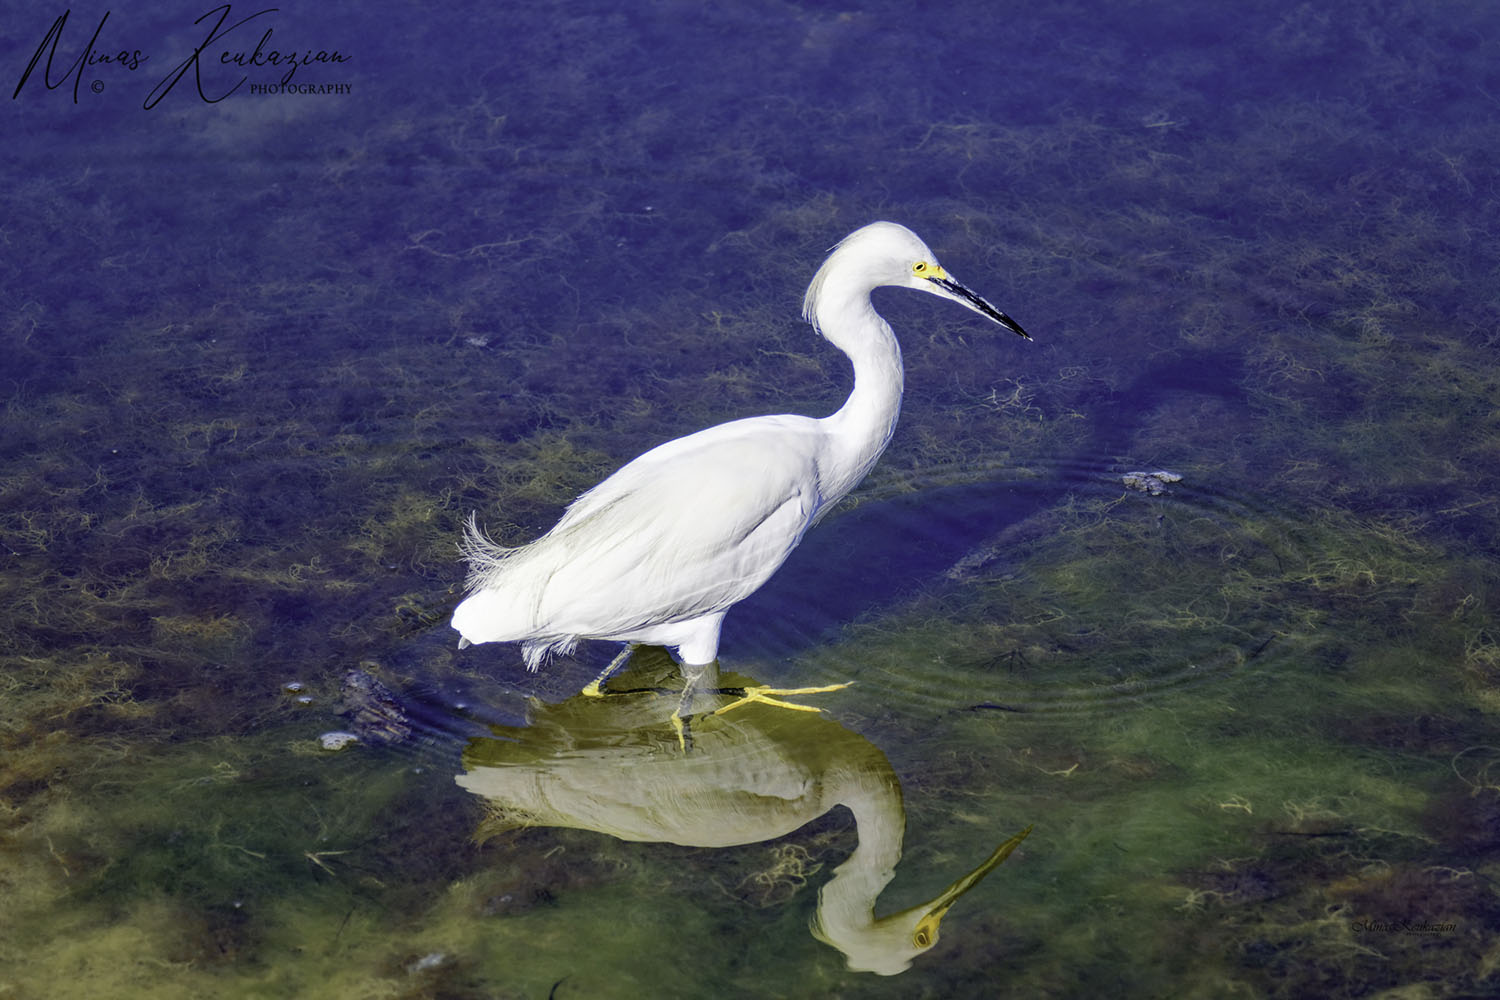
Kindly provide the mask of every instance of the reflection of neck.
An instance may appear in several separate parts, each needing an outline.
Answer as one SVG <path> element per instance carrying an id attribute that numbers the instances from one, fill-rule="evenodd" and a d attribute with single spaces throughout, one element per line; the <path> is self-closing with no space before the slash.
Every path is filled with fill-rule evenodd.
<path id="1" fill-rule="evenodd" d="M 893 878 L 902 852 L 904 817 L 900 787 L 892 773 L 886 771 L 884 775 L 861 772 L 846 786 L 840 788 L 839 801 L 854 813 L 858 842 L 856 848 L 820 892 L 818 913 L 815 921 L 818 934 L 848 954 L 849 946 L 874 924 L 874 907 L 879 894 Z"/>

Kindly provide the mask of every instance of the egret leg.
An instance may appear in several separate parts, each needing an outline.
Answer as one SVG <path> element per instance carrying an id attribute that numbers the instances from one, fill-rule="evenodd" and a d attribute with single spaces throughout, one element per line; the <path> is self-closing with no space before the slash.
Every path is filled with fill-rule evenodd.
<path id="1" fill-rule="evenodd" d="M 684 754 L 691 752 L 693 744 L 690 725 L 691 716 L 682 716 L 680 709 L 672 714 L 670 720 L 679 742 L 679 747 Z"/>
<path id="2" fill-rule="evenodd" d="M 719 689 L 707 686 L 717 682 L 718 675 L 717 660 L 697 667 L 685 663 L 681 665 L 685 682 L 677 707 L 671 715 L 670 720 L 678 739 L 681 750 L 685 753 L 691 751 L 693 743 L 690 724 L 694 714 L 690 711 L 697 695 L 704 692 L 719 694 Z"/>
<path id="3" fill-rule="evenodd" d="M 720 715 L 749 704 L 756 703 L 803 712 L 821 712 L 821 708 L 782 700 L 782 697 L 831 692 L 849 687 L 852 681 L 832 685 L 789 689 L 780 689 L 762 685 L 740 688 L 715 688 L 712 692 L 717 694 L 740 695 L 737 700 L 708 713 L 710 717 Z M 671 722 L 678 738 L 680 748 L 685 752 L 691 751 L 693 744 L 690 726 L 693 715 L 685 711 L 690 705 L 699 678 L 695 678 L 685 689 L 677 710 L 671 715 Z"/>
<path id="4" fill-rule="evenodd" d="M 622 649 L 601 673 L 582 690 L 582 694 L 589 697 L 603 697 L 604 693 L 601 688 L 602 684 L 622 666 L 630 657 L 639 644 L 634 643 L 626 643 Z"/>

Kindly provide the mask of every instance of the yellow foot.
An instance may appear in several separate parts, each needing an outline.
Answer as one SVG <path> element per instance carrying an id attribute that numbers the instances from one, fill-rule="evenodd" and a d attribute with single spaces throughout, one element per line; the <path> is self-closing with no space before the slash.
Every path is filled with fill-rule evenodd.
<path id="1" fill-rule="evenodd" d="M 741 698 L 709 714 L 721 715 L 750 703 L 759 703 L 798 711 L 813 712 L 821 712 L 820 708 L 781 700 L 782 697 L 824 693 L 847 688 L 852 682 L 824 686 L 789 689 L 778 689 L 765 686 L 756 686 L 739 689 L 725 689 L 725 693 L 732 693 L 736 690 L 740 690 Z"/>
<path id="2" fill-rule="evenodd" d="M 587 697 L 598 698 L 603 698 L 605 693 L 601 690 L 601 684 L 602 678 L 596 678 L 582 689 L 581 694 Z"/>

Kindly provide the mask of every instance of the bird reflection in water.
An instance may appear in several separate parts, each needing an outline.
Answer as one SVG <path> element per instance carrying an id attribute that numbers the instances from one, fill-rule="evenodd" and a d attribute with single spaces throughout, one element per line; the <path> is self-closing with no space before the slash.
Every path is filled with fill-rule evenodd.
<path id="1" fill-rule="evenodd" d="M 712 715 L 715 705 L 731 702 L 754 683 L 734 674 L 721 675 L 722 688 L 697 690 L 693 709 L 699 720 L 693 753 L 681 754 L 671 720 L 682 684 L 676 667 L 661 649 L 641 649 L 603 698 L 577 695 L 555 706 L 533 702 L 529 726 L 492 728 L 494 735 L 469 740 L 457 784 L 490 802 L 487 833 L 520 827 L 549 826 L 590 830 L 627 840 L 701 847 L 731 847 L 770 840 L 790 833 L 841 804 L 854 813 L 858 846 L 821 889 L 812 928 L 814 936 L 844 953 L 852 970 L 894 975 L 908 968 L 913 958 L 937 944 L 939 923 L 953 903 L 1007 858 L 1031 830 L 1030 826 L 1004 842 L 977 867 L 923 904 L 877 919 L 876 899 L 893 878 L 901 855 L 905 821 L 900 783 L 885 755 L 869 741 L 824 716 L 808 712 L 789 712 L 751 701 L 728 715 Z"/>

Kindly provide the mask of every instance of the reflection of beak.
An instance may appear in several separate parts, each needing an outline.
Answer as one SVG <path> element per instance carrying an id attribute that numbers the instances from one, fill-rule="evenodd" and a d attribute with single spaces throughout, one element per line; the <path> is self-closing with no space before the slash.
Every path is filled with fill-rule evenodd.
<path id="1" fill-rule="evenodd" d="M 461 636 L 460 640 L 458 644 L 458 649 L 461 650 L 468 648 L 472 643 L 466 638 Z"/>
<path id="2" fill-rule="evenodd" d="M 940 267 L 937 274 L 929 275 L 927 279 L 940 288 L 949 296 L 1025 339 L 1032 339 L 1017 322 L 978 295 L 949 276 Z"/>
<path id="3" fill-rule="evenodd" d="M 913 935 L 913 943 L 922 948 L 927 948 L 937 941 L 939 923 L 948 910 L 958 899 L 976 885 L 1004 861 L 1032 830 L 1032 825 L 998 846 L 994 852 L 972 872 L 959 879 L 941 893 L 918 923 Z"/>

